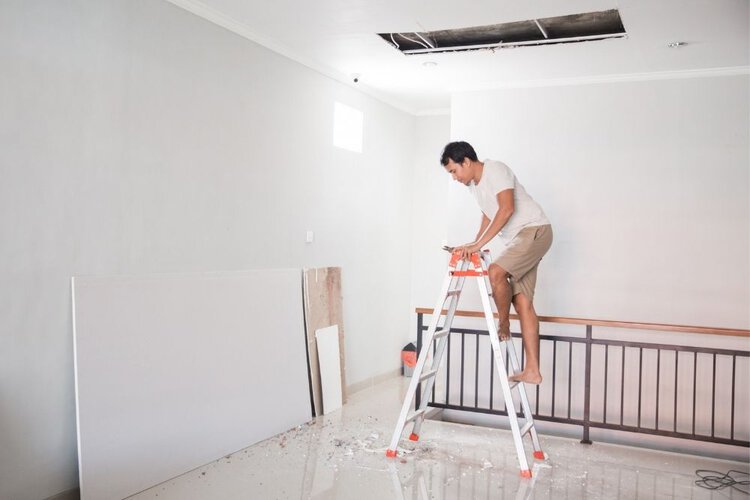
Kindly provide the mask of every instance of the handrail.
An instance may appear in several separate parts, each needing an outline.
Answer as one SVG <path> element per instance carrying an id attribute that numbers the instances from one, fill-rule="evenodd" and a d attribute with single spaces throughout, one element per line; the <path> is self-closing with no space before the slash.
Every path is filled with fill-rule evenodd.
<path id="1" fill-rule="evenodd" d="M 747 426 L 739 409 L 746 406 L 745 391 L 735 389 L 747 386 L 746 365 L 750 350 L 745 341 L 740 348 L 703 347 L 691 341 L 676 345 L 617 336 L 593 336 L 595 326 L 690 332 L 702 334 L 733 335 L 743 338 L 750 337 L 750 330 L 550 317 L 540 317 L 541 321 L 585 326 L 585 335 L 542 334 L 539 341 L 547 347 L 540 359 L 552 379 L 551 390 L 543 394 L 536 385 L 534 420 L 581 426 L 583 443 L 591 444 L 590 429 L 604 429 L 747 447 Z M 496 415 L 518 410 L 503 399 L 504 410 L 493 402 L 493 382 L 498 374 L 493 368 L 493 354 L 488 342 L 479 339 L 489 334 L 485 328 L 450 328 L 450 335 L 440 338 L 447 340 L 445 382 L 439 396 L 433 387 L 427 405 L 435 408 Z M 431 309 L 417 308 L 417 352 L 423 351 L 423 333 L 435 327 L 436 318 L 432 317 L 429 328 L 423 318 L 433 313 Z M 458 357 L 460 380 L 457 397 L 450 398 L 457 384 L 451 381 L 451 374 L 456 371 L 451 362 L 452 353 Z M 685 404 L 692 393 L 692 420 L 686 422 Z M 456 316 L 483 317 L 483 312 L 456 311 Z M 465 401 L 464 391 L 467 387 L 471 392 L 473 403 Z M 580 393 L 582 388 L 583 398 L 575 402 L 572 393 Z M 466 366 L 475 373 L 465 378 Z M 417 385 L 417 406 L 420 402 L 420 386 Z M 489 353 L 490 363 L 479 363 Z M 592 376 L 604 380 L 592 385 Z M 558 396 L 567 392 L 567 404 Z M 516 331 L 511 334 L 518 340 L 523 335 Z M 467 337 L 475 336 L 475 340 L 466 343 Z M 710 421 L 705 411 L 710 408 Z M 578 359 L 573 363 L 574 350 Z M 728 389 L 717 392 L 720 386 Z M 702 414 L 695 410 L 703 407 Z"/>
<path id="2" fill-rule="evenodd" d="M 707 327 L 665 324 L 587 319 L 543 316 L 539 316 L 539 321 L 549 323 L 572 324 L 636 329 L 703 334 L 744 337 L 750 337 L 750 330 L 742 329 Z M 484 317 L 484 312 L 474 311 L 457 310 L 454 316 L 471 317 Z M 418 314 L 432 314 L 434 309 L 422 308 L 416 308 L 415 312 Z M 510 314 L 511 319 L 518 319 L 518 315 Z M 445 315 L 448 312 L 443 308 L 441 315 Z"/>

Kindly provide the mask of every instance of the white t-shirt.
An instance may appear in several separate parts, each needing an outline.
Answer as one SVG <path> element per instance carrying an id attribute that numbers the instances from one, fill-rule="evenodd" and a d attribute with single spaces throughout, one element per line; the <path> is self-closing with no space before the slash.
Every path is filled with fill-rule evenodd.
<path id="1" fill-rule="evenodd" d="M 513 239 L 520 230 L 526 227 L 545 225 L 550 223 L 542 209 L 526 192 L 510 168 L 502 162 L 490 160 L 484 160 L 483 171 L 479 183 L 472 182 L 469 186 L 470 192 L 474 197 L 483 213 L 492 221 L 495 217 L 499 208 L 497 200 L 497 194 L 508 189 L 514 189 L 514 212 L 501 231 L 498 236 L 506 245 Z"/>

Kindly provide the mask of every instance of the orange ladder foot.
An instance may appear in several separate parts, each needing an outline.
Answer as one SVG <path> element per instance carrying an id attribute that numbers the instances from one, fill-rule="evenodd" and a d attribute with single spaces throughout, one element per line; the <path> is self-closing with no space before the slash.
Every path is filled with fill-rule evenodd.
<path id="1" fill-rule="evenodd" d="M 521 470 L 520 473 L 521 477 L 527 478 L 531 478 L 532 476 L 531 471 L 529 470 Z"/>
<path id="2" fill-rule="evenodd" d="M 544 460 L 547 458 L 545 455 L 543 451 L 534 451 L 533 455 L 535 459 Z"/>
<path id="3" fill-rule="evenodd" d="M 418 441 L 419 437 L 417 434 L 411 433 L 409 437 L 410 440 L 413 441 Z"/>
<path id="4" fill-rule="evenodd" d="M 397 456 L 397 452 L 395 450 L 391 450 L 389 448 L 386 452 L 386 456 L 390 458 L 396 457 Z"/>

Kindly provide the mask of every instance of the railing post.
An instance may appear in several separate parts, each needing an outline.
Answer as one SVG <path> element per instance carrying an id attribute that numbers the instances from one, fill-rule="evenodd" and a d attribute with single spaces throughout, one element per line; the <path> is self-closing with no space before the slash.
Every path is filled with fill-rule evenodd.
<path id="1" fill-rule="evenodd" d="M 417 317 L 417 355 L 421 354 L 422 342 L 423 315 L 424 314 L 419 313 Z M 415 398 L 415 410 L 420 407 L 421 391 L 421 384 L 418 384 L 416 389 Z"/>
<path id="2" fill-rule="evenodd" d="M 592 325 L 586 325 L 585 378 L 584 411 L 583 436 L 581 443 L 584 444 L 593 444 L 589 437 L 590 411 L 590 395 L 591 373 L 591 357 L 592 335 Z"/>

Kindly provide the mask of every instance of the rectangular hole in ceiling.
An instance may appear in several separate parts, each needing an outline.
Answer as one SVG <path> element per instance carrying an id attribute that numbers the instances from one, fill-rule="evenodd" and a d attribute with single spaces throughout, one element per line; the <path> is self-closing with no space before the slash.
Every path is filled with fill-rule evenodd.
<path id="1" fill-rule="evenodd" d="M 621 38 L 627 35 L 617 8 L 604 11 L 569 15 L 475 27 L 421 32 L 378 33 L 380 37 L 406 55 L 517 47 L 551 44 L 583 42 L 611 38 Z"/>

